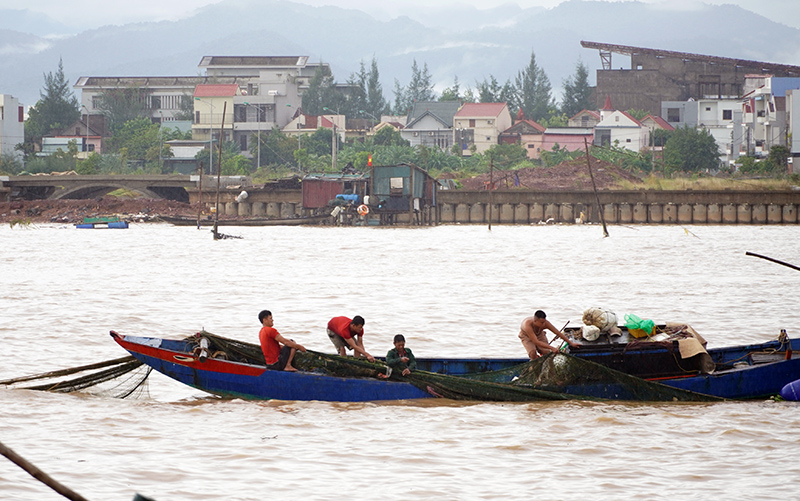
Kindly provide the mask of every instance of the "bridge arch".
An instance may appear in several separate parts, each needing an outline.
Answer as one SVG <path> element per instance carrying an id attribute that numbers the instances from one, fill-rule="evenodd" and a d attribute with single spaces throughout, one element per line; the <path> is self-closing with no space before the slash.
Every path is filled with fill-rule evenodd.
<path id="1" fill-rule="evenodd" d="M 51 199 L 94 199 L 99 198 L 118 189 L 123 189 L 137 192 L 145 197 L 156 199 L 165 198 L 150 189 L 139 187 L 132 187 L 123 183 L 116 184 L 104 183 L 97 183 L 95 184 L 86 184 L 62 189 L 57 191 L 50 196 Z"/>

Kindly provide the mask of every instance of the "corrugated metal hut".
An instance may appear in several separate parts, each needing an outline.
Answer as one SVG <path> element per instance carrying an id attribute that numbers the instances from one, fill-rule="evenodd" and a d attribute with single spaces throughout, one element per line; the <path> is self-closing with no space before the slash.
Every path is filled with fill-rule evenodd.
<path id="1" fill-rule="evenodd" d="M 357 195 L 356 204 L 361 203 L 368 192 L 369 175 L 361 174 L 309 174 L 302 180 L 302 192 L 303 208 L 308 209 L 316 209 L 324 207 L 339 195 Z"/>
<path id="2" fill-rule="evenodd" d="M 436 206 L 436 181 L 424 170 L 412 164 L 398 164 L 387 166 L 372 166 L 370 181 L 370 205 L 374 205 L 373 199 L 379 204 L 381 213 L 410 213 L 410 222 L 416 219 L 418 223 L 429 219 L 430 209 Z"/>

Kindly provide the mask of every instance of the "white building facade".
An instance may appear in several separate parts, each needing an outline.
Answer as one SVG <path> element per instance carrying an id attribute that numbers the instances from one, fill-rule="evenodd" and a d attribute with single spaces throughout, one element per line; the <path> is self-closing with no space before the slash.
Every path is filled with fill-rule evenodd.
<path id="1" fill-rule="evenodd" d="M 20 104 L 19 100 L 10 95 L 4 94 L 0 94 L 0 155 L 11 155 L 18 159 L 22 160 L 22 152 L 15 150 L 16 145 L 24 142 L 24 107 Z"/>

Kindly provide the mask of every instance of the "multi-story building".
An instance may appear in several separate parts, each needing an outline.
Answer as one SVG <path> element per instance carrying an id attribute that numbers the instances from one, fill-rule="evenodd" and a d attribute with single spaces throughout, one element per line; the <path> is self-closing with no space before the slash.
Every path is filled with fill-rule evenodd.
<path id="1" fill-rule="evenodd" d="M 512 118 L 506 103 L 465 103 L 456 113 L 453 119 L 454 141 L 461 144 L 462 154 L 470 155 L 470 146 L 475 145 L 477 153 L 483 153 L 492 146 L 499 144 L 499 137 L 502 132 L 507 130 L 512 124 Z M 464 140 L 464 133 L 472 136 L 472 143 Z"/>
<path id="2" fill-rule="evenodd" d="M 745 94 L 743 98 L 743 121 L 746 133 L 746 139 L 745 143 L 748 153 L 760 157 L 766 157 L 773 146 L 779 145 L 784 146 L 788 145 L 789 126 L 786 117 L 786 95 L 788 90 L 800 89 L 800 78 L 777 77 L 770 75 L 748 75 L 745 84 Z"/>
<path id="3" fill-rule="evenodd" d="M 74 87 L 80 91 L 81 106 L 92 115 L 101 114 L 100 103 L 104 90 L 130 88 L 139 89 L 145 106 L 149 111 L 151 120 L 156 123 L 167 123 L 178 119 L 184 110 L 193 110 L 193 131 L 197 131 L 207 139 L 211 128 L 219 129 L 221 125 L 222 110 L 213 110 L 194 97 L 208 98 L 224 96 L 195 96 L 195 89 L 199 86 L 209 86 L 229 85 L 238 87 L 237 93 L 230 95 L 230 117 L 226 116 L 226 139 L 236 141 L 244 151 L 248 150 L 250 138 L 259 131 L 265 132 L 286 125 L 300 106 L 303 93 L 307 88 L 318 68 L 328 66 L 323 63 L 309 63 L 307 56 L 204 56 L 198 66 L 205 76 L 113 77 L 80 77 Z M 196 123 L 197 111 L 203 120 L 207 118 L 210 122 Z"/>
<path id="4" fill-rule="evenodd" d="M 10 95 L 4 94 L 0 94 L 0 155 L 12 155 L 20 159 L 22 158 L 22 153 L 14 149 L 16 145 L 24 142 L 24 108 L 17 99 Z"/>
<path id="5" fill-rule="evenodd" d="M 623 110 L 644 110 L 653 115 L 660 113 L 660 101 L 682 101 L 706 99 L 739 99 L 745 92 L 745 75 L 755 74 L 762 75 L 769 74 L 782 77 L 800 77 L 800 66 L 796 66 L 639 47 L 582 41 L 582 47 L 599 49 L 602 68 L 597 70 L 595 96 L 598 105 L 605 96 L 610 95 L 616 106 Z M 616 53 L 630 59 L 630 69 L 613 69 L 611 56 Z"/>
<path id="6" fill-rule="evenodd" d="M 744 151 L 742 149 L 745 144 L 745 132 L 742 126 L 742 102 L 738 99 L 722 99 L 709 98 L 685 101 L 661 101 L 661 118 L 674 128 L 686 127 L 693 128 L 704 128 L 712 135 L 717 143 L 721 159 L 727 163 L 733 163 Z"/>

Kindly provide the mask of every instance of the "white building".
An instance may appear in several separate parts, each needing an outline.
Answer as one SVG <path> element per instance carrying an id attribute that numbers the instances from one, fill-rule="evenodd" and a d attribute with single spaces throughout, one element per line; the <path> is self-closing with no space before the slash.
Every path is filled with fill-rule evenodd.
<path id="1" fill-rule="evenodd" d="M 662 101 L 661 106 L 661 117 L 674 127 L 706 128 L 716 141 L 721 159 L 727 163 L 733 163 L 741 155 L 746 153 L 746 131 L 743 127 L 742 104 L 739 99 L 713 99 L 709 98 L 689 101 Z"/>
<path id="2" fill-rule="evenodd" d="M 15 150 L 16 145 L 24 142 L 24 108 L 17 99 L 10 95 L 4 94 L 0 94 L 0 155 L 12 155 L 22 160 L 22 152 Z"/>
<path id="3" fill-rule="evenodd" d="M 788 142 L 789 127 L 786 116 L 786 93 L 790 90 L 800 89 L 800 78 L 786 77 L 775 77 L 771 75 L 746 75 L 743 100 L 743 121 L 747 134 L 746 140 L 747 151 L 759 157 L 767 157 L 772 146 L 779 145 L 786 146 Z"/>
<path id="4" fill-rule="evenodd" d="M 194 99 L 197 85 L 236 85 L 238 89 L 228 109 L 232 116 L 226 116 L 226 130 L 232 131 L 225 137 L 238 143 L 243 151 L 248 151 L 251 135 L 259 131 L 266 132 L 275 127 L 282 128 L 288 123 L 301 103 L 302 96 L 318 68 L 328 66 L 323 63 L 309 63 L 307 56 L 204 56 L 198 66 L 205 76 L 85 77 L 80 77 L 74 87 L 79 90 L 81 107 L 93 115 L 102 113 L 99 106 L 102 93 L 109 89 L 137 88 L 141 90 L 153 122 L 167 125 L 178 118 L 184 99 L 191 102 L 189 106 L 183 103 L 183 109 L 193 109 L 195 117 L 199 110 L 204 117 L 203 104 Z M 221 126 L 222 109 L 212 112 L 214 120 L 204 125 L 206 130 Z"/>
<path id="5" fill-rule="evenodd" d="M 461 106 L 460 101 L 423 101 L 415 103 L 406 119 L 405 125 L 400 131 L 401 137 L 409 142 L 412 147 L 420 145 L 438 148 L 448 152 L 453 144 L 453 122 L 454 116 Z"/>
<path id="6" fill-rule="evenodd" d="M 491 147 L 499 144 L 499 138 L 500 134 L 510 128 L 513 122 L 507 103 L 466 103 L 456 113 L 453 119 L 454 141 L 462 145 L 462 154 L 469 155 L 469 141 L 464 141 L 465 133 L 472 137 L 472 142 L 476 147 L 476 153 L 483 153 Z"/>
<path id="7" fill-rule="evenodd" d="M 601 120 L 594 126 L 594 140 L 593 144 L 601 146 L 609 146 L 614 145 L 638 152 L 649 145 L 649 128 L 626 112 L 614 109 L 607 95 L 604 107 L 600 111 Z"/>

